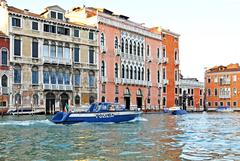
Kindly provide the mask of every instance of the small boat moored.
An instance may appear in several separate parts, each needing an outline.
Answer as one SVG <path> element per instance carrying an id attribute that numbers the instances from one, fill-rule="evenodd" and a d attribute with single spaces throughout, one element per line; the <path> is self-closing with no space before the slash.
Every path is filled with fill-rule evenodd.
<path id="1" fill-rule="evenodd" d="M 171 107 L 167 109 L 164 109 L 165 114 L 166 113 L 169 113 L 173 115 L 180 115 L 187 114 L 187 111 L 182 109 L 180 108 L 182 107 L 177 106 L 175 107 Z"/>
<path id="2" fill-rule="evenodd" d="M 216 110 L 216 112 L 233 112 L 235 111 L 228 106 L 219 106 Z"/>
<path id="3" fill-rule="evenodd" d="M 143 113 L 140 111 L 129 111 L 127 110 L 122 106 L 118 104 L 113 103 L 109 103 L 103 102 L 105 103 L 95 103 L 91 104 L 87 112 L 59 112 L 55 114 L 51 120 L 53 122 L 57 124 L 72 124 L 82 122 L 114 122 L 112 123 L 126 122 L 134 119 L 140 116 Z"/>

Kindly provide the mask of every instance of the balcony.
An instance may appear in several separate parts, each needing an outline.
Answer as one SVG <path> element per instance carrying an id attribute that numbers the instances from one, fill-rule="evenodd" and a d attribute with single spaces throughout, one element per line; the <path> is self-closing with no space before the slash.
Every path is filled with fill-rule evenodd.
<path id="1" fill-rule="evenodd" d="M 147 62 L 151 62 L 152 60 L 153 59 L 149 56 L 147 56 L 146 59 Z"/>
<path id="2" fill-rule="evenodd" d="M 118 49 L 113 50 L 115 51 L 116 56 L 120 56 L 121 55 L 121 51 L 122 50 Z"/>
<path id="3" fill-rule="evenodd" d="M 222 99 L 227 99 L 231 98 L 231 95 L 230 94 L 222 95 L 220 93 L 219 98 Z"/>
<path id="4" fill-rule="evenodd" d="M 168 58 L 166 57 L 161 57 L 163 58 L 159 58 L 158 61 L 159 64 L 163 64 L 168 62 Z"/>
<path id="5" fill-rule="evenodd" d="M 66 59 L 62 58 L 63 59 L 57 58 L 43 57 L 43 61 L 44 63 L 55 64 L 70 65 L 71 65 L 71 60 L 70 59 Z"/>
<path id="6" fill-rule="evenodd" d="M 158 83 L 158 88 L 162 88 L 163 86 L 163 84 L 162 83 Z"/>
<path id="7" fill-rule="evenodd" d="M 180 81 L 175 81 L 175 86 L 179 86 L 180 85 Z"/>
<path id="8" fill-rule="evenodd" d="M 121 84 L 122 80 L 121 82 L 121 78 L 115 78 L 115 83 L 117 84 Z"/>
<path id="9" fill-rule="evenodd" d="M 169 81 L 167 79 L 163 79 L 163 83 L 164 85 L 168 85 Z"/>
<path id="10" fill-rule="evenodd" d="M 101 81 L 102 83 L 106 83 L 107 81 L 107 77 L 101 76 Z"/>
<path id="11" fill-rule="evenodd" d="M 106 47 L 104 46 L 102 46 L 100 47 L 101 53 L 105 54 L 106 52 Z"/>
<path id="12" fill-rule="evenodd" d="M 180 60 L 175 60 L 175 65 L 179 65 L 180 64 Z"/>
<path id="13" fill-rule="evenodd" d="M 147 86 L 152 86 L 152 82 L 151 81 L 147 81 Z"/>
<path id="14" fill-rule="evenodd" d="M 231 83 L 230 79 L 220 79 L 220 83 L 219 81 L 220 85 L 230 85 Z"/>
<path id="15" fill-rule="evenodd" d="M 10 88 L 8 87 L 1 87 L 0 95 L 1 94 L 2 95 L 6 95 L 10 94 Z"/>
<path id="16" fill-rule="evenodd" d="M 73 86 L 72 85 L 68 85 L 54 84 L 44 84 L 43 87 L 44 90 L 59 90 L 59 91 L 63 90 L 66 91 L 64 90 L 71 91 L 73 90 Z"/>

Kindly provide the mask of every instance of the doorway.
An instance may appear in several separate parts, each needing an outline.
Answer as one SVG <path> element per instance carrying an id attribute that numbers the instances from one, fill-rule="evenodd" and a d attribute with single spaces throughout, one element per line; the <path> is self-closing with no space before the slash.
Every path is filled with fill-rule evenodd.
<path id="1" fill-rule="evenodd" d="M 55 112 L 55 95 L 52 93 L 47 93 L 46 96 L 46 114 L 54 114 Z"/>
<path id="2" fill-rule="evenodd" d="M 130 97 L 124 97 L 125 102 L 125 106 L 127 110 L 130 110 Z"/>
<path id="3" fill-rule="evenodd" d="M 64 93 L 60 95 L 60 110 L 63 111 L 65 110 L 66 104 L 68 104 L 68 100 L 69 98 L 67 94 L 65 93 Z"/>
<path id="4" fill-rule="evenodd" d="M 137 97 L 137 108 L 143 109 L 142 108 L 142 97 Z"/>

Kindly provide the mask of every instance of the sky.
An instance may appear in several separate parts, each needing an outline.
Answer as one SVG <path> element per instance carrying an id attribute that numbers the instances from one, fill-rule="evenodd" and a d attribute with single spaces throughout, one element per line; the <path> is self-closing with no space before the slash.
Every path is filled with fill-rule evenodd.
<path id="1" fill-rule="evenodd" d="M 160 26 L 170 30 L 181 35 L 179 41 L 180 49 L 180 70 L 184 77 L 189 78 L 197 78 L 203 82 L 205 69 L 218 65 L 227 65 L 233 63 L 239 63 L 240 57 L 240 0 L 40 0 L 36 1 L 32 0 L 7 0 L 8 5 L 14 6 L 21 9 L 28 9 L 32 12 L 41 13 L 45 7 L 53 5 L 58 5 L 66 10 L 70 9 L 77 6 L 82 6 L 106 8 L 118 14 L 122 14 L 130 17 L 130 20 L 140 23 L 144 23 L 146 27 Z"/>

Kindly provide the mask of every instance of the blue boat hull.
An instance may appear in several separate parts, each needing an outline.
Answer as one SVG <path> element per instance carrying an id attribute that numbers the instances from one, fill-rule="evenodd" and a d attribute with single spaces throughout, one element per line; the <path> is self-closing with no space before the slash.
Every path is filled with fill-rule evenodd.
<path id="1" fill-rule="evenodd" d="M 174 112 L 173 110 L 171 114 L 174 115 L 183 115 L 188 113 L 184 110 L 175 110 Z"/>
<path id="2" fill-rule="evenodd" d="M 55 115 L 54 116 L 51 121 L 57 124 L 71 124 L 83 122 L 91 122 L 89 123 L 97 122 L 101 122 L 105 123 L 112 122 L 114 123 L 125 122 L 135 119 L 135 118 L 140 116 L 141 112 L 133 111 L 128 111 L 124 112 L 115 112 L 97 113 L 71 113 L 59 112 Z"/>

